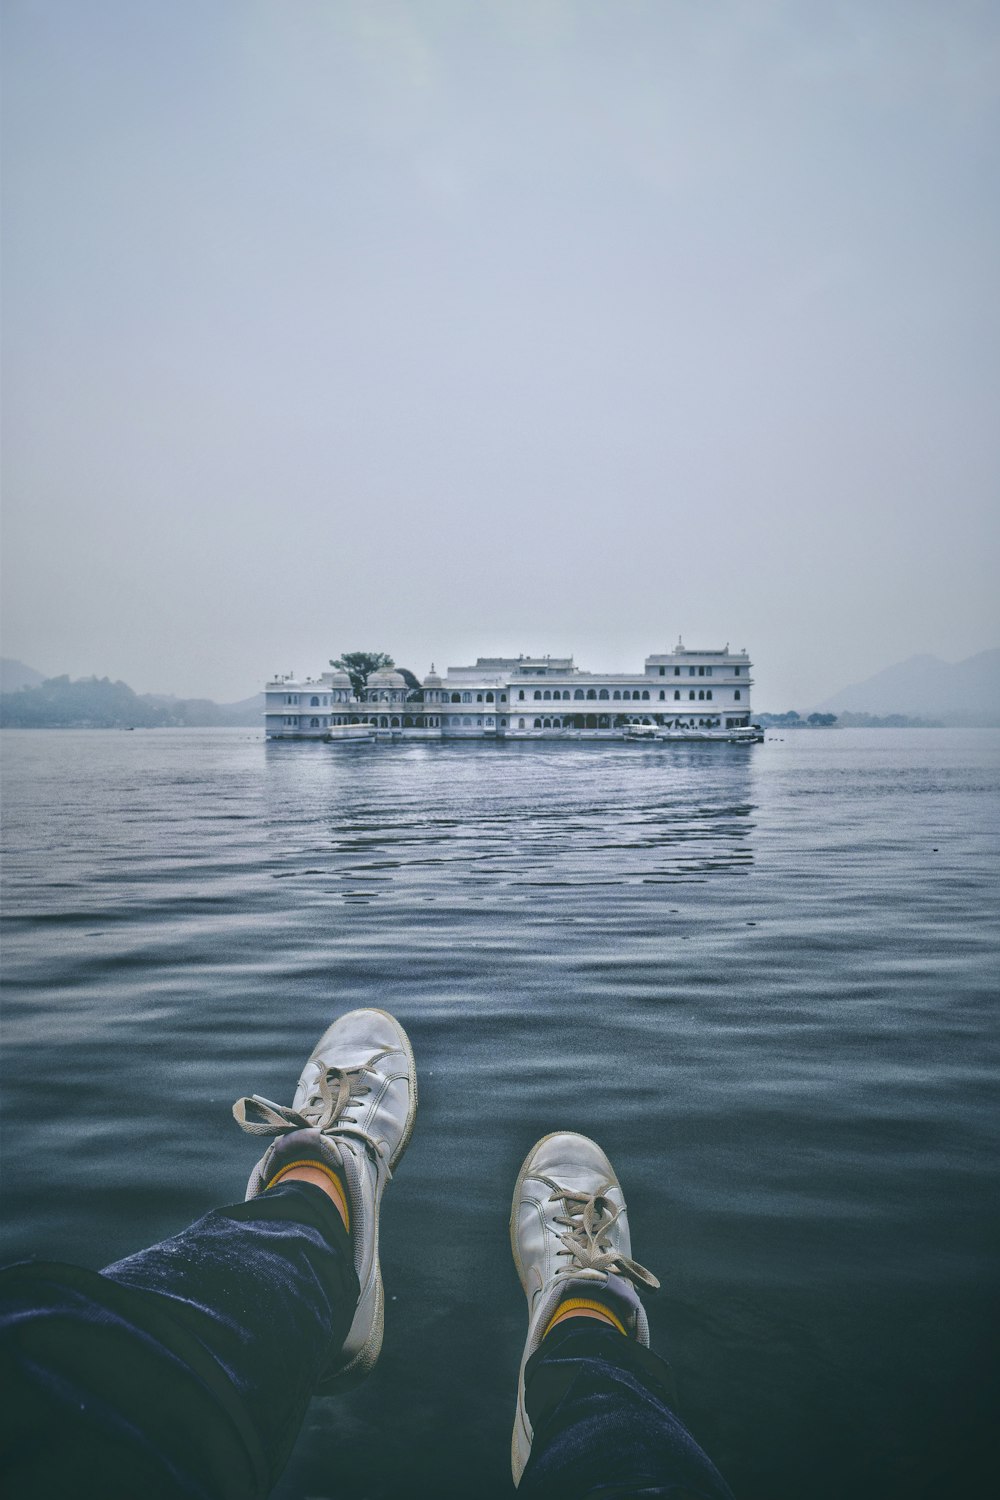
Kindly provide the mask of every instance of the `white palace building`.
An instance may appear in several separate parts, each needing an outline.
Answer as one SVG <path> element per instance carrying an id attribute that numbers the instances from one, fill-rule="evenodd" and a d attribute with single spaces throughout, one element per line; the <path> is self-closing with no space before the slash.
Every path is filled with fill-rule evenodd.
<path id="1" fill-rule="evenodd" d="M 590 673 L 576 666 L 572 658 L 539 657 L 479 658 L 474 666 L 449 667 L 443 679 L 432 668 L 419 689 L 412 689 L 397 670 L 385 669 L 372 673 L 358 698 L 345 671 L 329 671 L 314 679 L 275 678 L 265 685 L 265 730 L 269 739 L 340 739 L 351 734 L 350 726 L 369 726 L 377 739 L 578 739 L 615 740 L 640 738 L 749 740 L 763 738 L 750 719 L 751 664 L 745 650 L 688 650 L 680 640 L 672 652 L 647 656 L 641 673 Z"/>

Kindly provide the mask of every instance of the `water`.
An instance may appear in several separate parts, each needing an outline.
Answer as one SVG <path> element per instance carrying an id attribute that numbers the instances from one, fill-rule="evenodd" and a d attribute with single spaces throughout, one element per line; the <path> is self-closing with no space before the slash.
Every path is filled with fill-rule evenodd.
<path id="1" fill-rule="evenodd" d="M 997 1294 L 996 895 L 1000 734 L 988 731 L 804 731 L 761 746 L 267 746 L 251 730 L 5 733 L 4 1258 L 36 1253 L 98 1266 L 169 1233 L 214 1204 L 240 1197 L 255 1147 L 229 1120 L 230 1101 L 251 1090 L 286 1102 L 308 1048 L 338 1010 L 373 1003 L 393 1009 L 408 1028 L 420 1068 L 421 1104 L 414 1141 L 385 1202 L 383 1264 L 389 1299 L 384 1357 L 368 1385 L 345 1399 L 315 1403 L 278 1497 L 509 1496 L 508 1441 L 525 1314 L 505 1238 L 510 1192 L 523 1155 L 539 1134 L 560 1126 L 596 1134 L 616 1162 L 630 1201 L 635 1253 L 665 1284 L 650 1310 L 654 1345 L 674 1362 L 683 1416 L 745 1500 L 941 1496 L 973 1491 L 994 1405 L 991 1329 Z"/>

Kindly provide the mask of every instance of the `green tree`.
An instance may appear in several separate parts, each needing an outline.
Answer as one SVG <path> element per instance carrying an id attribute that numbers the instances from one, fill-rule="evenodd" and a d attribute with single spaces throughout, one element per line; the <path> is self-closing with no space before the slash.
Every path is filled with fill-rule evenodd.
<path id="1" fill-rule="evenodd" d="M 380 669 L 394 667 L 395 663 L 390 655 L 380 652 L 357 651 L 345 653 L 339 658 L 330 660 L 330 666 L 346 672 L 350 678 L 355 697 L 360 697 L 365 688 L 369 675 Z"/>

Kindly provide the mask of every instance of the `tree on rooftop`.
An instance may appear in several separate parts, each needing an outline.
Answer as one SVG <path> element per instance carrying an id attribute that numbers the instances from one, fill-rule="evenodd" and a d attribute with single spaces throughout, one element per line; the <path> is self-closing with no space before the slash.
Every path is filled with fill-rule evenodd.
<path id="1" fill-rule="evenodd" d="M 393 658 L 387 653 L 357 651 L 345 653 L 339 658 L 330 660 L 331 667 L 345 671 L 350 678 L 355 697 L 360 697 L 364 690 L 369 676 L 376 671 L 386 668 L 392 668 L 395 664 Z"/>
<path id="2" fill-rule="evenodd" d="M 422 701 L 423 695 L 422 685 L 413 672 L 405 667 L 397 667 L 407 686 L 407 701 Z"/>

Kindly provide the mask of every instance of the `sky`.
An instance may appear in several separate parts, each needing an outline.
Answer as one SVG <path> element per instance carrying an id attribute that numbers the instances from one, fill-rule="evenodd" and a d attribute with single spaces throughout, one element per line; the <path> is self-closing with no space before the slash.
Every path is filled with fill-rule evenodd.
<path id="1" fill-rule="evenodd" d="M 47 673 L 120 677 L 137 690 L 242 699 L 275 672 L 315 673 L 345 650 L 382 649 L 419 674 L 489 654 L 572 654 L 585 668 L 633 670 L 674 643 L 750 650 L 759 709 L 805 708 L 891 663 L 925 651 L 955 661 L 1000 643 L 997 579 L 1000 457 L 1000 5 L 974 0 L 504 0 L 5 0 L 3 24 L 3 652 Z"/>

